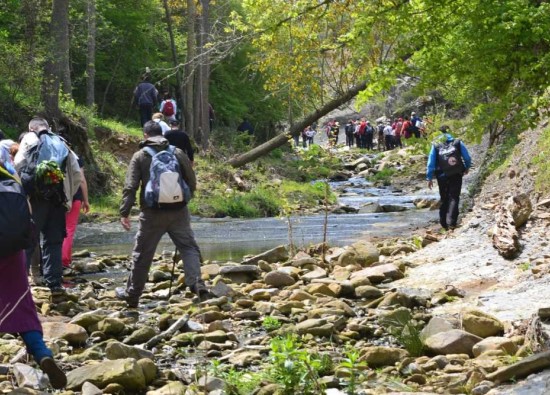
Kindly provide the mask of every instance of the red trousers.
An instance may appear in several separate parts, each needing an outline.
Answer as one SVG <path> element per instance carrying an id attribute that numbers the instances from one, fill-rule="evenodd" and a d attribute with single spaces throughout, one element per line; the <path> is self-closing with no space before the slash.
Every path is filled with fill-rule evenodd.
<path id="1" fill-rule="evenodd" d="M 63 241 L 62 250 L 62 263 L 64 267 L 69 267 L 71 263 L 72 259 L 72 248 L 74 235 L 78 222 L 81 205 L 82 201 L 78 200 L 72 201 L 72 206 L 70 211 L 66 213 L 66 236 Z"/>

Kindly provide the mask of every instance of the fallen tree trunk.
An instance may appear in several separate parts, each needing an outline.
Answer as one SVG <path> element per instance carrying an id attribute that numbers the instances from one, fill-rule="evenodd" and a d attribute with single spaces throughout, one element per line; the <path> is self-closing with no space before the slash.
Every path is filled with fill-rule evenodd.
<path id="1" fill-rule="evenodd" d="M 300 135 L 303 130 L 323 116 L 355 97 L 358 93 L 366 88 L 366 81 L 354 86 L 339 96 L 292 125 L 289 132 L 281 134 L 243 154 L 233 158 L 226 163 L 234 167 L 240 167 L 258 158 L 287 143 L 292 137 Z"/>

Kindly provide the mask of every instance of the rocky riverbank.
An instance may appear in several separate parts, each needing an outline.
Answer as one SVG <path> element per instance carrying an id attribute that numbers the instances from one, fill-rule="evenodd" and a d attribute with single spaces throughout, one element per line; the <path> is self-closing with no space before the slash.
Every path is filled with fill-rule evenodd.
<path id="1" fill-rule="evenodd" d="M 33 294 L 44 323 L 45 335 L 70 379 L 65 393 L 97 394 L 101 393 L 194 394 L 350 394 L 417 393 L 490 394 L 508 393 L 543 394 L 548 380 L 544 373 L 511 386 L 507 384 L 548 367 L 544 319 L 550 316 L 545 308 L 550 291 L 544 276 L 550 271 L 550 251 L 547 239 L 549 205 L 543 196 L 531 194 L 532 210 L 517 235 L 521 249 L 513 259 L 505 258 L 492 246 L 496 222 L 494 213 L 507 199 L 525 191 L 533 174 L 523 173 L 520 155 L 512 178 L 509 171 L 490 177 L 471 211 L 464 217 L 462 228 L 446 234 L 427 229 L 403 239 L 363 240 L 346 247 L 325 249 L 321 244 L 297 252 L 284 245 L 238 262 L 210 261 L 203 266 L 203 275 L 216 298 L 201 303 L 184 289 L 184 276 L 180 274 L 171 286 L 172 257 L 168 254 L 156 256 L 147 288 L 138 309 L 129 309 L 114 297 L 114 288 L 122 280 L 100 274 L 103 268 L 120 273 L 129 263 L 128 255 L 96 257 L 83 252 L 75 261 L 75 271 L 100 273 L 90 277 L 78 275 L 66 295 L 53 295 L 45 288 L 33 287 Z M 47 382 L 28 360 L 19 339 L 5 334 L 0 340 L 0 392 L 5 393 L 39 393 L 48 389 Z M 421 181 L 421 159 L 404 156 L 399 164 L 392 160 L 353 166 L 349 171 L 381 172 L 386 165 L 395 168 L 405 163 L 409 170 L 409 187 L 414 190 Z M 177 262 L 179 274 L 183 263 Z"/>

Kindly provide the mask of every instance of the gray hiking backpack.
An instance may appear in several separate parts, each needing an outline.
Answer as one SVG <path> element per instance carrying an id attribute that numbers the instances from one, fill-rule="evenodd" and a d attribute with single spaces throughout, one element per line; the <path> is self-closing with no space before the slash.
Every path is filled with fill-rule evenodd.
<path id="1" fill-rule="evenodd" d="M 176 147 L 171 145 L 166 149 L 158 152 L 152 147 L 144 147 L 144 151 L 148 153 L 152 158 L 150 169 L 150 178 L 145 188 L 144 198 L 147 206 L 151 208 L 170 209 L 176 209 L 184 207 L 191 200 L 191 193 L 187 184 L 182 178 L 177 158 L 174 154 Z"/>

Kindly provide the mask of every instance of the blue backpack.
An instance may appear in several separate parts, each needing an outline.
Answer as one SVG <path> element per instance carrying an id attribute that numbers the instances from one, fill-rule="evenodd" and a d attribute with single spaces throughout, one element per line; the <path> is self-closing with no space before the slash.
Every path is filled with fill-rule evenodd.
<path id="1" fill-rule="evenodd" d="M 191 193 L 187 184 L 183 179 L 180 172 L 178 160 L 174 154 L 176 147 L 171 145 L 166 149 L 158 152 L 152 147 L 144 147 L 144 151 L 148 153 L 152 158 L 150 169 L 150 178 L 145 188 L 144 198 L 147 206 L 151 208 L 170 209 L 176 209 L 184 207 L 191 199 Z"/>

